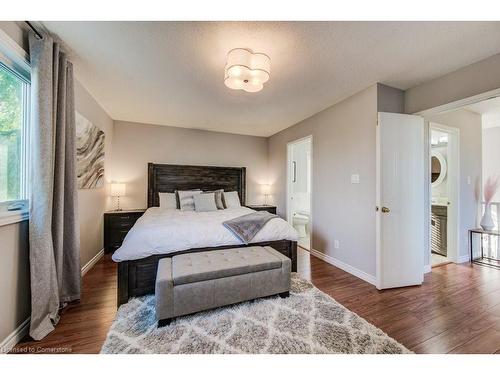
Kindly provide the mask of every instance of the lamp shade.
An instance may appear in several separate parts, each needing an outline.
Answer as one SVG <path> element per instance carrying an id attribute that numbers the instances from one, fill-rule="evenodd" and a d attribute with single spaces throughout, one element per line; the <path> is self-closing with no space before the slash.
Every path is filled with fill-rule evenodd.
<path id="1" fill-rule="evenodd" d="M 125 196 L 126 190 L 126 184 L 124 183 L 111 183 L 110 194 L 112 197 L 116 197 Z"/>
<path id="2" fill-rule="evenodd" d="M 271 194 L 270 193 L 270 185 L 268 184 L 262 184 L 261 186 L 262 194 L 267 195 Z"/>

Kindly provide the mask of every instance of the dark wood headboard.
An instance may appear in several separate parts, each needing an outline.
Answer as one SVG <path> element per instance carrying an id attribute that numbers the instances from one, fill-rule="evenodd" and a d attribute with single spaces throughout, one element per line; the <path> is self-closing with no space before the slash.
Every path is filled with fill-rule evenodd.
<path id="1" fill-rule="evenodd" d="M 148 163 L 148 207 L 159 206 L 159 198 L 158 193 L 163 192 L 168 192 L 172 193 L 178 190 L 189 190 L 193 189 L 212 190 L 223 189 L 226 191 L 237 191 L 242 205 L 245 205 L 246 191 L 246 167 L 224 167 L 160 164 Z"/>

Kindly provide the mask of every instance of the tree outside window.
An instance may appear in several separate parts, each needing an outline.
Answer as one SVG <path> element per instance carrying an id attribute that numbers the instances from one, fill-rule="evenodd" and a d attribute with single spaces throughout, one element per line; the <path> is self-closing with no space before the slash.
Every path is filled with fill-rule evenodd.
<path id="1" fill-rule="evenodd" d="M 20 199 L 21 191 L 22 130 L 23 122 L 23 90 L 25 85 L 23 81 L 5 67 L 0 64 L 0 201 L 6 201 Z"/>

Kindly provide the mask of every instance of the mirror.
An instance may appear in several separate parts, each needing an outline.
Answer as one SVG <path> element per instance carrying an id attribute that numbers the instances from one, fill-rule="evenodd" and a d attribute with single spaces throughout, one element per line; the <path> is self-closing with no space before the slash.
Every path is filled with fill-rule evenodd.
<path id="1" fill-rule="evenodd" d="M 431 180 L 432 186 L 437 186 L 442 183 L 446 176 L 447 168 L 446 160 L 440 152 L 432 150 L 431 155 Z"/>

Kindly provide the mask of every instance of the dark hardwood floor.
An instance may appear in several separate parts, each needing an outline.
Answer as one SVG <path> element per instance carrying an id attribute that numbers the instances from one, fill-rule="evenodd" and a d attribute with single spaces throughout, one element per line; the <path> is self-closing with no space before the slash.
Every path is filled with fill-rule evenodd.
<path id="1" fill-rule="evenodd" d="M 373 286 L 299 249 L 298 272 L 304 277 L 310 280 L 320 289 L 348 308 L 378 327 L 410 349 L 418 353 L 500 353 L 500 270 L 479 266 L 472 266 L 468 263 L 459 265 L 451 264 L 434 268 L 426 276 L 423 286 L 379 291 Z M 98 353 L 114 317 L 116 309 L 116 266 L 108 255 L 97 263 L 83 278 L 82 302 L 67 307 L 61 314 L 61 319 L 55 330 L 39 343 L 26 339 L 15 347 L 14 352 L 38 352 L 53 348 L 60 348 L 71 353 Z"/>

